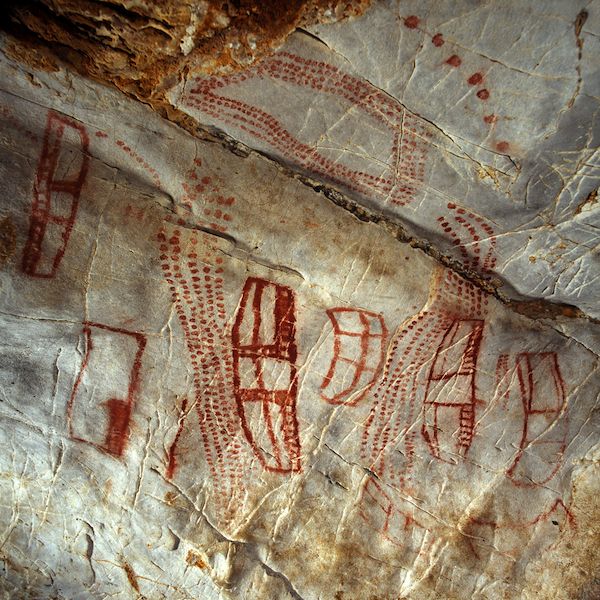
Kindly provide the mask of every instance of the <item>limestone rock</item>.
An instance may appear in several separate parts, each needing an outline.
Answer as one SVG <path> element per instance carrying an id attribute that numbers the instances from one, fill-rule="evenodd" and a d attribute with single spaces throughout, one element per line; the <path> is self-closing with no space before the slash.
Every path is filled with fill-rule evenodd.
<path id="1" fill-rule="evenodd" d="M 558 2 L 378 2 L 361 17 L 295 32 L 275 54 L 236 74 L 209 75 L 184 69 L 147 105 L 74 72 L 54 53 L 55 71 L 25 58 L 25 42 L 4 33 L 0 61 L 0 171 L 4 199 L 0 207 L 0 590 L 5 598 L 293 599 L 320 600 L 592 598 L 599 594 L 599 395 L 597 142 L 597 46 L 600 3 Z M 128 11 L 158 11 L 161 4 L 128 4 Z M 91 17 L 79 9 L 68 12 L 72 21 Z M 52 3 L 52 10 L 69 11 L 70 3 Z"/>

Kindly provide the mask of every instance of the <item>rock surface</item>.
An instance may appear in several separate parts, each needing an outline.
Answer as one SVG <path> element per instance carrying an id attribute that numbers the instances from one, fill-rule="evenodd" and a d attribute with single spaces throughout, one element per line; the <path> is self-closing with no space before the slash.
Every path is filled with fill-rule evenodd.
<path id="1" fill-rule="evenodd" d="M 378 2 L 362 16 L 297 32 L 275 54 L 239 73 L 207 76 L 184 68 L 167 91 L 143 104 L 57 64 L 54 71 L 36 67 L 14 50 L 24 43 L 5 34 L 0 62 L 0 174 L 5 194 L 0 209 L 0 486 L 0 589 L 5 598 L 156 598 L 356 600 L 595 598 L 600 591 L 599 429 L 598 230 L 597 70 L 600 2 L 496 2 Z"/>
<path id="2" fill-rule="evenodd" d="M 177 81 L 183 72 L 225 72 L 249 66 L 258 58 L 273 51 L 297 27 L 359 14 L 368 6 L 370 0 L 285 0 L 239 0 L 228 2 L 213 0 L 163 0 L 159 2 L 144 0 L 8 0 L 4 8 L 5 16 L 0 27 L 9 31 L 20 40 L 13 52 L 20 54 L 25 47 L 35 54 L 53 55 L 85 75 L 110 83 L 130 94 L 143 98 L 160 95 Z"/>

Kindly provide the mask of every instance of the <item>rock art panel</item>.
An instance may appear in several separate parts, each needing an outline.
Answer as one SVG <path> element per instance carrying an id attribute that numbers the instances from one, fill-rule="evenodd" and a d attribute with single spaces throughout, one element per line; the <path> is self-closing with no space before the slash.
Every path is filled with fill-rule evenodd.
<path id="1" fill-rule="evenodd" d="M 23 252 L 22 267 L 24 273 L 33 277 L 51 278 L 55 275 L 67 246 L 77 213 L 79 199 L 89 166 L 89 159 L 87 155 L 89 140 L 84 126 L 51 110 L 48 115 L 42 150 L 38 165 L 34 186 L 28 238 Z"/>
<path id="2" fill-rule="evenodd" d="M 449 201 L 493 222 L 499 236 L 493 285 L 503 284 L 502 292 L 512 298 L 543 298 L 576 306 L 597 318 L 594 285 L 597 213 L 594 203 L 598 174 L 596 104 L 595 96 L 595 11 L 584 2 L 558 3 L 554 14 L 540 2 L 511 2 L 500 11 L 491 6 L 477 7 L 466 1 L 444 8 L 434 1 L 401 3 L 391 0 L 379 3 L 352 24 L 320 24 L 291 36 L 280 51 L 241 74 L 221 77 L 191 76 L 170 93 L 172 104 L 202 123 L 208 124 L 299 171 L 339 189 L 360 206 L 401 221 L 415 238 L 435 239 L 441 249 L 454 259 L 463 260 L 451 237 L 435 229 L 434 222 Z M 365 53 L 363 40 L 369 38 L 371 51 Z M 472 35 L 487 23 L 484 36 Z M 375 29 L 382 35 L 373 40 Z"/>
<path id="3" fill-rule="evenodd" d="M 332 404 L 356 405 L 364 396 L 377 378 L 383 361 L 388 332 L 382 315 L 360 309 L 340 308 L 327 309 L 327 314 L 331 322 L 333 330 L 333 338 L 331 362 L 321 385 L 321 398 Z"/>
<path id="4" fill-rule="evenodd" d="M 297 353 L 295 341 L 295 311 L 293 291 L 289 288 L 256 278 L 250 278 L 245 282 L 240 304 L 232 330 L 234 389 L 238 413 L 248 442 L 266 470 L 284 473 L 301 470 L 300 455 L 300 445 L 296 412 L 297 390 L 297 372 L 295 364 Z"/>
<path id="5" fill-rule="evenodd" d="M 129 435 L 129 424 L 139 391 L 141 362 L 147 338 L 142 334 L 114 328 L 98 323 L 85 323 L 83 330 L 86 348 L 84 357 L 71 396 L 67 405 L 67 415 L 70 435 L 74 440 L 88 442 L 115 456 L 121 456 L 125 450 Z M 101 396 L 109 390 L 106 397 Z"/>
<path id="6" fill-rule="evenodd" d="M 362 67 L 300 32 L 280 53 L 240 74 L 205 79 L 192 75 L 178 95 L 180 106 L 205 126 L 226 124 L 231 135 L 270 154 L 270 158 L 206 135 L 183 119 L 178 127 L 146 106 L 64 70 L 48 74 L 0 56 L 0 172 L 7 190 L 0 211 L 0 492 L 0 588 L 7 597 L 42 598 L 323 598 L 578 598 L 592 588 L 597 574 L 598 332 L 592 320 L 525 317 L 481 283 L 506 273 L 507 241 L 522 230 L 537 236 L 540 204 L 522 210 L 497 203 L 511 186 L 498 174 L 498 187 L 474 175 L 458 145 L 485 169 L 482 152 L 504 139 L 511 145 L 492 160 L 516 159 L 514 137 L 478 139 L 476 129 L 455 133 L 461 119 L 430 120 L 438 101 L 416 111 L 413 88 L 425 75 L 421 64 L 435 54 L 452 90 L 483 107 L 500 97 L 505 83 L 459 46 L 471 13 L 459 5 L 453 33 L 441 7 L 409 4 L 384 26 L 403 59 L 407 44 L 427 43 L 409 75 L 386 82 L 364 71 L 373 51 L 365 49 Z M 406 217 L 430 244 L 406 243 L 394 220 Z M 582 29 L 582 73 L 588 73 L 586 28 L 593 24 L 593 3 Z M 350 24 L 330 42 L 338 51 L 352 34 Z M 485 128 L 489 107 L 470 116 Z M 378 19 L 389 16 L 391 3 L 373 8 Z M 272 158 L 302 170 L 311 180 L 300 178 Z M 456 262 L 439 259 L 446 244 Z"/>

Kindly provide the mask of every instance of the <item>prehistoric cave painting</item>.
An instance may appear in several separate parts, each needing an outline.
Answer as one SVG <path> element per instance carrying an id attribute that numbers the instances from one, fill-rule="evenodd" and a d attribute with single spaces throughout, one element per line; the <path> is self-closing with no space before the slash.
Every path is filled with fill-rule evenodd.
<path id="1" fill-rule="evenodd" d="M 463 78 L 465 91 L 471 90 L 480 106 L 474 109 L 485 124 L 493 130 L 500 117 L 496 114 L 490 112 L 487 103 L 491 96 L 489 83 L 485 72 L 481 70 L 467 71 L 460 54 L 463 49 L 456 45 L 446 41 L 441 32 L 431 33 L 418 15 L 410 15 L 401 18 L 404 27 L 425 38 L 429 38 L 434 47 L 438 49 L 440 56 L 439 68 L 444 71 L 441 77 L 448 77 L 448 70 L 455 70 L 458 76 Z M 508 141 L 499 139 L 495 143 L 495 150 L 501 153 L 506 153 L 511 149 Z M 453 49 L 448 51 L 448 45 Z"/>
<path id="2" fill-rule="evenodd" d="M 238 410 L 245 435 L 255 454 L 266 470 L 283 473 L 300 471 L 301 467 L 300 458 L 300 445 L 296 412 L 298 385 L 296 368 L 295 317 L 294 293 L 290 288 L 258 278 L 252 277 L 246 281 L 232 331 L 234 387 Z"/>
<path id="3" fill-rule="evenodd" d="M 464 456 L 470 447 L 474 436 L 475 414 L 477 400 L 475 380 L 477 371 L 476 367 L 483 333 L 484 321 L 480 319 L 455 319 L 446 332 L 436 352 L 427 382 L 424 404 L 425 406 L 422 433 L 429 446 L 431 453 L 437 458 L 441 458 L 439 434 L 448 436 L 452 430 L 442 429 L 438 422 L 455 418 L 458 412 L 459 433 L 455 445 L 455 451 Z M 442 445 L 446 447 L 452 446 L 453 442 L 451 438 Z"/>
<path id="4" fill-rule="evenodd" d="M 510 376 L 510 368 L 509 364 L 510 356 L 507 354 L 501 354 L 497 359 L 495 379 L 495 387 L 498 397 L 503 403 L 505 407 L 508 405 L 510 395 L 509 393 L 511 381 Z"/>
<path id="5" fill-rule="evenodd" d="M 242 73 L 223 77 L 197 78 L 183 102 L 220 121 L 239 128 L 249 135 L 267 144 L 283 156 L 310 172 L 358 193 L 400 206 L 409 204 L 422 186 L 425 174 L 425 161 L 431 133 L 428 123 L 409 112 L 396 100 L 362 79 L 350 75 L 328 63 L 309 59 L 287 52 L 281 52 Z M 328 158 L 317 148 L 293 136 L 277 118 L 265 111 L 244 101 L 234 99 L 224 94 L 230 88 L 250 78 L 268 78 L 276 82 L 283 81 L 288 85 L 295 85 L 314 92 L 333 96 L 359 111 L 377 126 L 391 132 L 389 138 L 390 158 L 384 172 L 369 173 L 344 164 L 344 157 L 335 160 Z M 365 162 L 365 170 L 371 163 Z"/>
<path id="6" fill-rule="evenodd" d="M 143 157 L 124 141 L 119 139 L 115 142 L 118 147 L 135 161 L 150 177 L 153 183 L 157 189 L 161 189 L 162 186 L 160 176 L 157 170 L 147 162 L 147 160 Z M 95 134 L 100 137 L 107 135 L 100 131 Z"/>
<path id="7" fill-rule="evenodd" d="M 88 145 L 88 135 L 84 126 L 72 119 L 53 111 L 49 111 L 40 158 L 34 183 L 28 238 L 23 252 L 22 269 L 25 274 L 40 278 L 51 278 L 55 276 L 67 247 L 78 209 L 79 199 L 89 166 Z"/>
<path id="8" fill-rule="evenodd" d="M 555 352 L 534 353 L 528 352 L 517 354 L 516 361 L 520 396 L 524 413 L 522 437 L 517 455 L 507 472 L 515 485 L 529 487 L 542 485 L 550 481 L 559 469 L 566 446 L 566 439 L 568 423 L 566 416 L 560 418 L 565 408 L 566 398 L 565 387 L 560 370 L 557 356 Z"/>
<path id="9" fill-rule="evenodd" d="M 378 513 L 393 515 L 407 514 L 399 505 L 403 497 L 415 494 L 420 483 L 413 478 L 417 448 L 437 459 L 453 464 L 467 455 L 476 432 L 476 415 L 479 402 L 477 387 L 477 364 L 485 329 L 487 298 L 480 289 L 448 269 L 439 267 L 432 276 L 429 299 L 421 311 L 401 325 L 391 339 L 381 378 L 369 392 L 371 408 L 363 430 L 361 446 L 361 459 L 371 472 L 364 489 L 360 515 L 380 531 Z M 491 228 L 479 217 L 450 203 L 448 216 L 440 219 L 440 224 L 458 247 L 465 263 L 472 269 L 487 272 L 494 264 L 495 239 Z M 389 493 L 381 494 L 375 503 L 372 497 L 384 488 L 397 491 L 393 500 Z M 407 523 L 420 522 L 419 516 L 410 519 Z M 386 536 L 393 536 L 388 522 Z M 377 479 L 377 486 L 370 482 Z"/>
<path id="10" fill-rule="evenodd" d="M 183 218 L 177 219 L 177 225 L 171 224 L 169 216 L 158 234 L 161 265 L 166 282 L 169 286 L 177 315 L 184 333 L 193 373 L 194 398 L 183 399 L 177 433 L 168 452 L 167 478 L 172 478 L 177 470 L 177 450 L 184 424 L 194 407 L 199 420 L 205 456 L 215 486 L 217 507 L 226 507 L 231 499 L 243 493 L 242 477 L 245 466 L 243 454 L 241 429 L 234 397 L 232 351 L 227 329 L 228 322 L 225 307 L 223 259 L 217 253 L 207 236 L 195 232 L 189 236 L 182 235 Z M 202 175 L 202 161 L 196 158 L 182 185 L 184 193 L 182 214 L 205 227 L 225 231 L 230 217 L 223 211 L 213 214 L 209 206 L 221 198 L 217 185 L 210 177 Z M 206 206 L 201 217 L 193 215 L 202 203 Z M 228 198 L 228 207 L 234 202 L 234 198 Z"/>
<path id="11" fill-rule="evenodd" d="M 200 221 L 204 227 L 222 233 L 227 232 L 228 226 L 232 221 L 231 209 L 235 202 L 235 197 L 223 195 L 220 182 L 215 178 L 202 174 L 202 160 L 196 157 L 193 162 L 193 166 L 188 173 L 187 180 L 182 185 L 184 192 L 182 199 L 182 210 L 187 215 L 192 215 L 195 221 Z M 194 210 L 200 202 L 203 206 L 201 212 L 197 215 Z"/>
<path id="12" fill-rule="evenodd" d="M 178 449 L 178 444 L 180 440 L 188 413 L 188 406 L 189 402 L 187 396 L 183 400 L 179 413 L 178 426 L 176 434 L 169 448 L 168 455 L 168 461 L 166 473 L 166 478 L 170 480 L 175 474 L 178 464 L 178 457 L 177 453 Z"/>
<path id="13" fill-rule="evenodd" d="M 332 404 L 356 405 L 365 395 L 373 384 L 383 362 L 386 341 L 388 332 L 382 315 L 361 309 L 347 308 L 331 308 L 326 311 L 333 328 L 333 345 L 330 365 L 321 385 L 321 398 Z"/>
<path id="14" fill-rule="evenodd" d="M 439 459 L 444 454 L 454 455 L 460 449 L 463 455 L 467 453 L 473 436 L 477 400 L 476 383 L 476 366 L 483 334 L 487 299 L 481 290 L 448 269 L 438 268 L 432 278 L 429 298 L 425 308 L 402 325 L 393 336 L 381 379 L 371 391 L 373 403 L 362 437 L 361 455 L 376 475 L 389 477 L 389 483 L 404 488 L 410 476 L 417 432 L 413 425 L 424 413 L 424 422 L 421 431 L 432 455 Z M 493 264 L 494 238 L 486 239 L 488 249 L 482 257 L 483 239 L 490 237 L 489 226 L 476 216 L 449 203 L 450 216 L 440 221 L 444 230 L 455 239 L 466 263 L 472 268 L 487 271 Z M 404 445 L 404 464 L 396 467 L 389 462 L 390 451 L 399 442 Z M 452 431 L 449 440 L 441 440 L 438 433 L 443 421 L 443 429 Z M 461 229 L 466 230 L 472 242 L 468 250 Z"/>
<path id="15" fill-rule="evenodd" d="M 205 458 L 209 467 L 215 488 L 217 506 L 226 507 L 243 492 L 242 477 L 244 468 L 239 420 L 235 401 L 232 350 L 226 331 L 227 321 L 224 302 L 222 258 L 218 257 L 206 239 L 199 239 L 198 234 L 183 238 L 179 227 L 165 225 L 158 234 L 161 264 L 166 282 L 169 286 L 177 315 L 184 333 L 192 367 L 196 409 L 203 442 Z M 174 465 L 169 474 L 174 475 Z"/>
<path id="16" fill-rule="evenodd" d="M 24 125 L 22 121 L 14 113 L 9 107 L 0 105 L 0 115 L 9 126 L 17 130 L 22 138 L 26 138 L 32 146 L 36 146 L 39 142 L 39 133 L 33 131 Z"/>
<path id="17" fill-rule="evenodd" d="M 537 498 L 523 488 L 513 488 L 510 493 L 510 510 L 503 506 L 496 506 L 494 495 L 492 495 L 483 513 L 478 516 L 469 518 L 461 530 L 474 557 L 487 563 L 492 552 L 507 562 L 505 566 L 508 571 L 514 568 L 525 549 L 530 545 L 535 545 L 536 553 L 549 550 L 556 544 L 564 532 L 577 529 L 576 521 L 568 505 L 548 488 L 540 487 L 535 490 L 540 492 Z M 534 540 L 532 534 L 534 530 L 544 531 L 538 540 Z"/>
<path id="18" fill-rule="evenodd" d="M 132 412 L 139 393 L 141 361 L 146 344 L 146 336 L 140 333 L 112 327 L 98 323 L 86 322 L 83 329 L 86 347 L 84 358 L 67 406 L 67 418 L 70 437 L 75 440 L 89 443 L 113 456 L 122 457 L 128 442 Z"/>
<path id="19" fill-rule="evenodd" d="M 194 391 L 193 396 L 182 401 L 177 432 L 168 453 L 167 478 L 173 478 L 177 471 L 177 449 L 184 423 L 193 411 L 197 412 L 205 458 L 209 467 L 215 493 L 215 505 L 224 522 L 230 522 L 248 492 L 246 479 L 256 463 L 263 469 L 284 474 L 300 470 L 300 446 L 296 413 L 297 387 L 294 293 L 288 288 L 253 276 L 246 281 L 233 325 L 225 309 L 223 259 L 209 234 L 182 228 L 188 221 L 207 230 L 225 233 L 232 219 L 230 210 L 236 199 L 221 194 L 219 181 L 202 173 L 202 159 L 196 159 L 183 184 L 182 207 L 173 223 L 165 222 L 158 234 L 161 264 L 184 335 L 191 362 Z"/>
<path id="20" fill-rule="evenodd" d="M 392 337 L 382 377 L 369 393 L 371 409 L 362 436 L 361 457 L 371 474 L 365 479 L 358 514 L 387 540 L 417 555 L 440 534 L 441 523 L 431 516 L 434 507 L 427 504 L 427 485 L 415 477 L 415 461 L 428 456 L 451 469 L 464 465 L 477 434 L 478 412 L 492 402 L 478 386 L 479 361 L 486 332 L 487 299 L 482 291 L 449 270 L 439 267 L 432 278 L 429 299 L 423 310 L 403 324 Z M 510 487 L 511 506 L 490 504 L 478 510 L 461 529 L 470 536 L 473 555 L 480 558 L 493 550 L 516 558 L 527 544 L 532 527 L 553 526 L 558 533 L 575 522 L 568 508 L 567 491 L 560 491 L 560 484 L 547 485 L 558 473 L 565 449 L 568 424 L 565 387 L 556 352 L 522 352 L 515 355 L 501 354 L 496 358 L 495 397 L 499 413 L 510 415 L 516 411 L 522 420 L 522 431 L 509 447 L 519 447 L 505 468 L 506 477 L 497 484 Z M 449 214 L 438 221 L 458 249 L 465 264 L 473 270 L 486 273 L 494 267 L 495 240 L 493 230 L 478 217 L 450 203 Z"/>
<path id="21" fill-rule="evenodd" d="M 434 540 L 428 523 L 421 522 L 421 517 L 426 513 L 417 510 L 407 502 L 403 503 L 399 499 L 394 499 L 387 493 L 383 484 L 373 477 L 369 477 L 366 481 L 362 492 L 363 496 L 360 508 L 360 516 L 378 531 L 391 543 L 400 548 L 413 551 L 419 554 L 425 554 Z"/>

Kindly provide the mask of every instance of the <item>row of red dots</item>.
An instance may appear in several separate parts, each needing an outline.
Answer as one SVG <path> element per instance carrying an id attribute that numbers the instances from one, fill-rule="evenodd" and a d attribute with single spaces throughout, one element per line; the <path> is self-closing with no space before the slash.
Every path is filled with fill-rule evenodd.
<path id="1" fill-rule="evenodd" d="M 426 34 L 424 30 L 420 28 L 420 18 L 414 14 L 404 18 L 404 25 L 409 29 L 418 29 Z M 484 78 L 483 74 L 479 72 L 475 72 L 468 77 L 466 81 L 471 86 L 477 86 L 483 83 Z M 461 67 L 462 61 L 458 54 L 453 54 L 445 60 L 446 64 L 455 68 Z M 436 33 L 431 38 L 433 45 L 439 48 L 446 43 L 441 33 Z M 496 143 L 495 148 L 502 153 L 507 153 L 510 148 L 510 143 L 504 140 Z M 477 98 L 483 101 L 487 101 L 490 97 L 490 91 L 486 88 L 481 88 L 476 93 Z M 483 116 L 483 121 L 487 124 L 494 124 L 498 119 L 496 115 L 492 114 Z"/>

